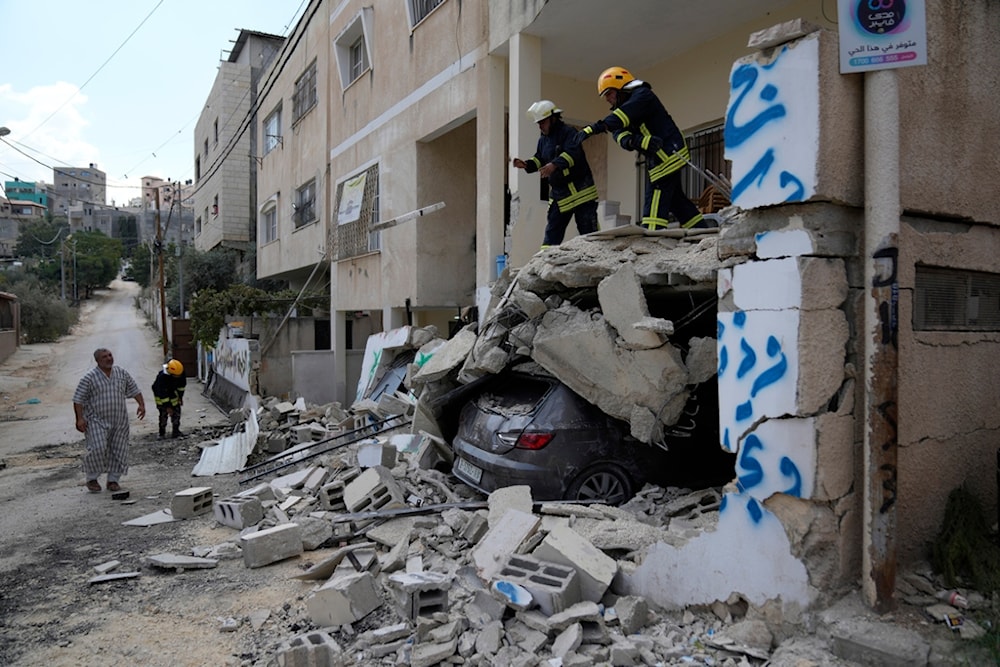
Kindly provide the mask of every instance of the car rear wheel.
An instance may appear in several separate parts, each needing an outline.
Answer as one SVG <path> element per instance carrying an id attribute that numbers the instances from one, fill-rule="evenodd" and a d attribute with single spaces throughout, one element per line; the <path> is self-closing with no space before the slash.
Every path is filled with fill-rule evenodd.
<path id="1" fill-rule="evenodd" d="M 629 477 L 622 469 L 610 464 L 598 464 L 584 471 L 572 482 L 567 491 L 566 500 L 586 500 L 595 501 L 614 506 L 622 504 L 632 497 L 632 483 Z"/>

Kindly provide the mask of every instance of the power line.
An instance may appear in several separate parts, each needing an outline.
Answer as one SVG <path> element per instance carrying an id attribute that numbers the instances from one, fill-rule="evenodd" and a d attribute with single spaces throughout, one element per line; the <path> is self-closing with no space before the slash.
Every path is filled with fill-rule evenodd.
<path id="1" fill-rule="evenodd" d="M 227 143 L 223 150 L 208 168 L 207 173 L 199 179 L 201 181 L 191 193 L 192 197 L 199 192 L 202 188 L 221 167 L 224 162 L 236 147 L 237 142 L 249 128 L 253 118 L 259 110 L 264 99 L 277 82 L 278 76 L 282 73 L 290 58 L 292 53 L 304 36 L 305 32 L 321 5 L 320 0 L 311 0 L 313 5 L 311 12 L 301 18 L 296 27 L 301 27 L 293 43 L 290 37 L 286 39 L 277 57 L 276 64 L 269 72 L 268 76 L 256 98 L 242 120 L 237 130 Z"/>

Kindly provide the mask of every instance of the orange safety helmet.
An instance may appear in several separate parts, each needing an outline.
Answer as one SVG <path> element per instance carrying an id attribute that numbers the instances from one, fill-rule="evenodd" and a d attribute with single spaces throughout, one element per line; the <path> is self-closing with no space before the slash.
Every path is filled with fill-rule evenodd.
<path id="1" fill-rule="evenodd" d="M 166 371 L 171 375 L 176 376 L 180 376 L 184 374 L 184 369 L 182 363 L 175 359 L 171 359 L 166 365 Z"/>
<path id="2" fill-rule="evenodd" d="M 599 96 L 603 96 L 608 89 L 621 89 L 628 83 L 636 79 L 629 71 L 624 68 L 617 66 L 613 66 L 603 71 L 598 78 L 597 87 Z"/>

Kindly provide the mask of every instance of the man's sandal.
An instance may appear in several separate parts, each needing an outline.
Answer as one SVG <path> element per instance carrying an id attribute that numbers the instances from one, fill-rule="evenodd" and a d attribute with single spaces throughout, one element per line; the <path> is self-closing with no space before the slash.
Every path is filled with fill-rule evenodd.
<path id="1" fill-rule="evenodd" d="M 100 483 L 96 480 L 87 480 L 86 487 L 90 493 L 99 493 L 102 489 Z M 110 483 L 109 486 L 110 489 Z"/>
<path id="2" fill-rule="evenodd" d="M 109 492 L 117 492 L 121 489 L 120 485 L 116 482 L 112 481 L 107 483 L 107 488 Z"/>

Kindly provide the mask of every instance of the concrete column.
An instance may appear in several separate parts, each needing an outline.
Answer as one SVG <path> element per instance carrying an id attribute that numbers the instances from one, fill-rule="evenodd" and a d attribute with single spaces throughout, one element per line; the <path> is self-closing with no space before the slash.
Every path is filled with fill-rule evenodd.
<path id="1" fill-rule="evenodd" d="M 522 170 L 515 169 L 509 162 L 514 157 L 528 158 L 534 154 L 539 134 L 537 126 L 524 113 L 532 103 L 543 98 L 541 90 L 541 39 L 521 33 L 513 36 L 509 42 L 510 60 L 509 91 L 509 155 L 507 163 L 511 195 L 512 240 L 510 264 L 521 267 L 541 246 L 547 204 L 539 200 L 539 175 L 535 174 L 528 175 Z M 534 220 L 534 226 L 529 225 L 529 220 Z"/>
<path id="2" fill-rule="evenodd" d="M 485 316 L 490 299 L 489 289 L 496 276 L 496 256 L 504 253 L 504 184 L 506 147 L 504 143 L 506 121 L 505 106 L 505 60 L 494 56 L 486 56 L 477 65 L 476 70 L 478 74 L 476 139 L 478 148 L 476 185 L 477 191 L 476 214 L 476 302 L 481 318 Z"/>
<path id="3" fill-rule="evenodd" d="M 346 313 L 335 309 L 331 303 L 331 348 L 334 354 L 334 376 L 332 380 L 334 384 L 334 400 L 339 402 L 343 405 L 348 406 L 354 401 L 354 393 L 347 394 L 347 378 L 348 366 L 346 350 Z M 336 299 L 336 277 L 337 273 L 334 269 L 331 273 L 331 296 Z"/>
<path id="4" fill-rule="evenodd" d="M 901 211 L 899 177 L 899 126 L 900 120 L 897 78 L 894 70 L 870 71 L 864 75 L 865 151 L 865 195 L 864 276 L 866 289 L 864 309 L 865 397 L 864 471 L 866 476 L 864 503 L 863 562 L 862 583 L 866 601 L 880 614 L 895 608 L 894 594 L 896 570 L 898 411 L 898 241 Z"/>

